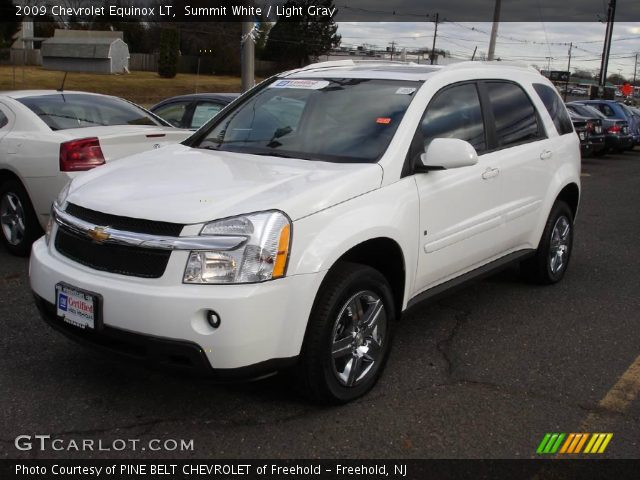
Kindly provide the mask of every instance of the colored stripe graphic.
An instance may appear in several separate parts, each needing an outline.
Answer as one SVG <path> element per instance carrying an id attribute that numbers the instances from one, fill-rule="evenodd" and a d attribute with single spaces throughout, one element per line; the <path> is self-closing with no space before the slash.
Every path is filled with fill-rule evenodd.
<path id="1" fill-rule="evenodd" d="M 536 451 L 537 454 L 542 454 L 547 443 L 551 436 L 551 434 L 549 433 L 547 433 L 539 445 Z"/>
<path id="2" fill-rule="evenodd" d="M 570 446 L 573 441 L 575 437 L 575 433 L 571 433 L 568 437 L 559 453 L 563 454 L 567 452 L 568 447 Z"/>
<path id="3" fill-rule="evenodd" d="M 586 448 L 585 453 L 599 454 L 605 451 L 613 435 L 612 433 L 598 433 L 593 435 Z"/>
<path id="4" fill-rule="evenodd" d="M 613 436 L 613 433 L 572 433 L 568 434 L 562 433 L 546 433 L 539 445 L 536 451 L 537 454 L 578 454 L 582 453 L 589 454 L 602 454 L 606 449 Z"/>
<path id="5" fill-rule="evenodd" d="M 582 433 L 582 437 L 575 449 L 574 453 L 579 454 L 577 453 L 581 453 L 581 451 L 589 435 L 588 433 L 584 433 L 583 435 Z"/>

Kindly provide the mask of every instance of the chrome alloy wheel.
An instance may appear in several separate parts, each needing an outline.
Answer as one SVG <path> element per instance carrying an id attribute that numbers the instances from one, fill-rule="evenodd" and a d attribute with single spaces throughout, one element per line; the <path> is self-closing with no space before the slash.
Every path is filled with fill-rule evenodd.
<path id="1" fill-rule="evenodd" d="M 24 240 L 26 229 L 26 220 L 23 206 L 18 196 L 12 192 L 5 192 L 0 201 L 0 224 L 5 238 L 10 245 L 18 245 Z"/>
<path id="2" fill-rule="evenodd" d="M 570 221 L 566 216 L 562 215 L 557 219 L 552 231 L 549 252 L 549 264 L 552 274 L 556 275 L 564 269 L 567 264 L 569 254 L 570 246 L 571 225 Z"/>
<path id="3" fill-rule="evenodd" d="M 361 291 L 349 298 L 340 310 L 333 327 L 331 348 L 333 372 L 340 383 L 345 386 L 352 387 L 360 383 L 376 370 L 383 357 L 383 345 L 386 339 L 387 327 L 387 318 L 382 298 L 371 291 Z"/>

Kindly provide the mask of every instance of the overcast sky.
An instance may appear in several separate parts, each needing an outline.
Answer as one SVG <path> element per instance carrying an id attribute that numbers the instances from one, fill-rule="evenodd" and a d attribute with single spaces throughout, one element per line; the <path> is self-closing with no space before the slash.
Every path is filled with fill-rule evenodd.
<path id="1" fill-rule="evenodd" d="M 603 47 L 606 25 L 602 23 L 588 23 L 528 22 L 524 23 L 504 22 L 499 25 L 496 57 L 506 60 L 521 60 L 545 69 L 550 62 L 551 70 L 567 70 L 569 43 L 573 42 L 571 67 L 593 71 L 600 69 L 600 58 Z M 339 26 L 343 46 L 369 44 L 384 48 L 395 40 L 397 48 L 432 48 L 434 23 L 373 23 L 341 22 Z M 450 51 L 453 56 L 470 59 L 475 46 L 484 53 L 488 52 L 489 34 L 493 25 L 489 22 L 481 23 L 439 22 L 436 48 Z M 608 74 L 620 73 L 629 79 L 633 77 L 634 55 L 640 52 L 640 23 L 616 22 L 614 30 Z M 640 79 L 640 65 L 637 74 Z"/>

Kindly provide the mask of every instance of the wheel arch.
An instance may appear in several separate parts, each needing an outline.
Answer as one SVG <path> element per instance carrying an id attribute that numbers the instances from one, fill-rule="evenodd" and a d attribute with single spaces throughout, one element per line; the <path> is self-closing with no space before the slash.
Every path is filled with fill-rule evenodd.
<path id="1" fill-rule="evenodd" d="M 349 262 L 356 263 L 368 266 L 380 272 L 387 280 L 392 290 L 397 318 L 399 317 L 403 307 L 403 303 L 405 295 L 406 277 L 406 260 L 402 249 L 398 242 L 389 237 L 376 237 L 364 241 L 352 247 L 337 258 L 330 268 L 326 275 L 341 262 Z"/>
<path id="2" fill-rule="evenodd" d="M 578 211 L 580 196 L 580 192 L 579 188 L 577 184 L 572 182 L 563 187 L 561 191 L 558 194 L 554 203 L 560 200 L 565 202 L 571 210 L 572 214 L 575 220 Z"/>
<path id="3" fill-rule="evenodd" d="M 26 190 L 24 183 L 20 177 L 14 172 L 13 171 L 6 168 L 0 167 L 0 185 L 4 183 L 5 181 L 10 180 L 15 180 L 19 181 Z"/>

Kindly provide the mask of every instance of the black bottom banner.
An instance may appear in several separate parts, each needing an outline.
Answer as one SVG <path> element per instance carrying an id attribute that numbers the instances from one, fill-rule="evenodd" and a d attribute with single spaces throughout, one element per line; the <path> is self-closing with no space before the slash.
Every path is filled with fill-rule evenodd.
<path id="1" fill-rule="evenodd" d="M 612 479 L 637 479 L 640 460 L 319 460 L 257 460 L 193 460 L 0 460 L 0 479 L 21 479 L 25 480 L 48 479 L 87 479 L 126 480 L 144 478 L 163 479 L 230 479 L 234 478 L 259 479 L 341 479 L 345 478 L 418 480 L 427 479 Z"/>

